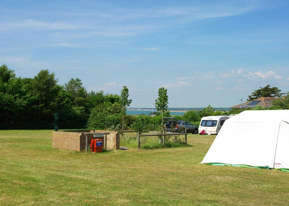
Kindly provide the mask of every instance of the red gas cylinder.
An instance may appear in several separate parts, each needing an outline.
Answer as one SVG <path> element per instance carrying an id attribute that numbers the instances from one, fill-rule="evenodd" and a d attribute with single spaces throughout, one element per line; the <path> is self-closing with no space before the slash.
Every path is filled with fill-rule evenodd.
<path id="1" fill-rule="evenodd" d="M 90 142 L 90 146 L 91 152 L 94 152 L 94 148 L 95 142 L 93 138 L 91 138 Z"/>
<path id="2" fill-rule="evenodd" d="M 102 152 L 103 150 L 103 146 L 104 142 L 103 138 L 95 138 L 94 147 L 94 152 Z"/>

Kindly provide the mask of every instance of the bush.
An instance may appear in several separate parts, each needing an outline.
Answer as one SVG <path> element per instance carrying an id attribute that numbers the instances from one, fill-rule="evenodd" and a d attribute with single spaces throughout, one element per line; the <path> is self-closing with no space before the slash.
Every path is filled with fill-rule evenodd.
<path id="1" fill-rule="evenodd" d="M 88 123 L 88 128 L 93 129 L 118 129 L 121 122 L 121 105 L 118 103 L 105 102 L 105 103 L 96 106 L 92 111 L 89 118 Z"/>
<path id="2" fill-rule="evenodd" d="M 186 112 L 183 116 L 183 118 L 185 121 L 192 122 L 196 122 L 200 121 L 201 118 L 199 112 L 197 111 L 190 111 Z"/>

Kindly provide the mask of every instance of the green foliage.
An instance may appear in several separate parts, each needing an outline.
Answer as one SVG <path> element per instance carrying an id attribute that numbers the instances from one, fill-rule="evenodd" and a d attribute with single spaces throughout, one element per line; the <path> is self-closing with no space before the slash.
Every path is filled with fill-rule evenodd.
<path id="1" fill-rule="evenodd" d="M 120 96 L 116 95 L 104 95 L 103 92 L 93 92 L 87 93 L 80 79 L 72 79 L 63 87 L 57 83 L 54 74 L 49 72 L 48 70 L 42 70 L 33 78 L 17 78 L 12 70 L 8 69 L 6 65 L 2 65 L 0 68 L 0 128 L 52 128 L 54 121 L 55 114 L 59 117 L 58 122 L 58 128 L 82 128 L 86 127 L 88 119 L 93 108 L 106 102 L 113 104 L 117 102 L 120 106 Z M 107 115 L 108 116 L 104 125 L 115 125 L 119 124 L 119 117 Z M 118 110 L 114 108 L 111 110 Z"/>
<path id="2" fill-rule="evenodd" d="M 163 113 L 167 111 L 168 111 L 168 100 L 167 89 L 163 87 L 161 87 L 160 89 L 159 87 L 158 93 L 158 97 L 155 101 L 156 110 L 159 112 Z"/>
<path id="3" fill-rule="evenodd" d="M 133 100 L 129 99 L 129 91 L 127 87 L 128 86 L 124 86 L 121 92 L 121 104 L 123 108 L 123 112 L 125 113 L 126 112 L 126 108 L 133 102 L 131 101 Z"/>
<path id="4" fill-rule="evenodd" d="M 183 147 L 192 147 L 184 143 L 180 142 L 166 142 L 165 144 L 161 144 L 158 142 L 153 142 L 151 143 L 149 142 L 144 145 L 143 146 L 144 149 L 153 149 L 168 148 Z"/>
<path id="5" fill-rule="evenodd" d="M 196 122 L 200 121 L 201 117 L 200 118 L 200 113 L 197 111 L 188 111 L 184 114 L 183 119 L 184 120 L 190 122 Z"/>
<path id="6" fill-rule="evenodd" d="M 84 88 L 81 80 L 77 78 L 75 79 L 72 78 L 67 84 L 66 83 L 64 87 L 67 92 L 72 98 L 74 101 L 75 99 L 80 97 L 85 98 L 87 95 L 86 89 Z"/>
<path id="7" fill-rule="evenodd" d="M 1 67 L 0 65 L 0 84 L 2 83 L 6 83 L 11 79 L 15 77 L 15 75 L 13 71 L 9 69 L 6 65 L 2 65 Z"/>
<path id="8" fill-rule="evenodd" d="M 238 114 L 245 110 L 245 109 L 236 108 L 232 108 L 230 112 L 230 114 L 234 115 L 237 114 Z"/>
<path id="9" fill-rule="evenodd" d="M 289 92 L 287 95 L 281 98 L 274 101 L 273 102 L 273 108 L 278 109 L 289 109 Z"/>
<path id="10" fill-rule="evenodd" d="M 121 97 L 119 95 L 113 94 L 107 94 L 109 95 L 105 95 L 104 98 L 104 102 L 111 102 L 113 104 L 118 102 L 119 104 L 121 101 Z"/>
<path id="11" fill-rule="evenodd" d="M 111 102 L 105 102 L 102 104 L 100 104 L 94 107 L 92 111 L 88 120 L 88 128 L 93 129 L 118 129 L 121 121 L 121 113 L 122 107 L 120 103 L 118 102 L 113 103 Z"/>
<path id="12" fill-rule="evenodd" d="M 125 128 L 132 128 L 132 124 L 133 124 L 137 117 L 138 116 L 132 115 L 126 115 L 125 114 L 124 119 Z"/>
<path id="13" fill-rule="evenodd" d="M 122 116 L 121 125 L 121 129 L 122 131 L 125 127 L 125 119 L 127 107 L 131 104 L 132 100 L 130 99 L 129 98 L 129 91 L 127 87 L 125 86 L 124 86 L 121 92 L 121 102 L 122 110 L 121 114 Z"/>
<path id="14" fill-rule="evenodd" d="M 101 104 L 105 102 L 105 98 L 106 98 L 102 91 L 98 92 L 91 91 L 90 94 L 89 92 L 87 97 L 88 103 L 90 108 L 93 108 L 97 105 Z"/>
<path id="15" fill-rule="evenodd" d="M 140 132 L 141 134 L 144 130 L 149 129 L 150 129 L 149 126 L 151 122 L 150 117 L 145 115 L 139 115 L 139 117 L 138 115 L 132 125 L 132 128 L 136 131 Z"/>
<path id="16" fill-rule="evenodd" d="M 206 116 L 210 116 L 214 115 L 215 111 L 213 107 L 210 105 L 208 105 L 208 106 L 200 111 L 199 114 L 201 118 Z"/>
<path id="17" fill-rule="evenodd" d="M 164 129 L 164 116 L 168 116 L 164 114 L 167 113 L 168 113 L 168 100 L 167 89 L 163 87 L 161 87 L 160 89 L 159 87 L 158 93 L 158 97 L 155 101 L 156 110 L 161 113 L 162 120 L 161 123 L 161 127 L 163 131 Z"/>
<path id="18" fill-rule="evenodd" d="M 248 101 L 251 101 L 258 98 L 263 97 L 280 97 L 281 95 L 281 91 L 280 89 L 276 87 L 271 87 L 269 84 L 264 87 L 262 87 L 252 92 L 252 94 L 248 96 Z"/>

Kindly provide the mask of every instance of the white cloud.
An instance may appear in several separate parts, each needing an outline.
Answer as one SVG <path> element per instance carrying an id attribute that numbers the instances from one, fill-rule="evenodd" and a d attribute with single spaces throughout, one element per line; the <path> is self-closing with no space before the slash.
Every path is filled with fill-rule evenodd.
<path id="1" fill-rule="evenodd" d="M 161 85 L 166 88 L 178 88 L 187 87 L 192 85 L 191 82 L 182 80 L 178 80 L 178 81 L 171 83 Z"/>
<path id="2" fill-rule="evenodd" d="M 244 73 L 244 69 L 240 68 L 232 71 L 234 72 L 233 73 L 239 74 L 239 75 Z"/>
<path id="3" fill-rule="evenodd" d="M 256 9 L 259 5 L 254 2 L 241 3 L 233 2 L 233 3 L 228 1 L 221 4 L 217 3 L 211 3 L 207 4 L 202 2 L 202 5 L 196 4 L 188 6 L 168 7 L 157 8 L 145 9 L 125 9 L 121 8 L 115 9 L 105 12 L 100 12 L 90 13 L 91 16 L 96 16 L 100 19 L 105 19 L 109 21 L 126 21 L 140 19 L 149 19 L 172 18 L 170 17 L 179 18 L 185 18 L 189 20 L 207 19 L 224 17 L 240 15 L 251 11 Z"/>
<path id="4" fill-rule="evenodd" d="M 54 43 L 48 46 L 54 47 L 58 47 L 71 48 L 83 48 L 82 46 L 77 44 L 66 42 L 56 42 L 58 43 Z"/>
<path id="5" fill-rule="evenodd" d="M 46 64 L 42 62 L 36 61 L 28 57 L 10 56 L 0 56 L 0 60 L 1 64 L 8 64 L 6 65 L 15 67 L 24 68 L 34 68 L 41 69 L 45 68 Z"/>
<path id="6" fill-rule="evenodd" d="M 164 87 L 169 88 L 179 88 L 190 87 L 194 85 L 199 84 L 203 81 L 206 81 L 208 86 L 209 85 L 217 91 L 230 90 L 239 91 L 243 91 L 247 90 L 252 87 L 252 85 L 260 86 L 262 82 L 267 84 L 268 82 L 274 84 L 280 85 L 284 83 L 282 76 L 276 72 L 269 70 L 261 72 L 259 71 L 249 71 L 242 68 L 234 69 L 230 71 L 224 72 L 213 72 L 195 73 L 192 75 L 180 77 L 177 77 L 175 82 L 163 84 Z M 255 81 L 259 79 L 261 81 Z M 276 83 L 275 80 L 279 80 Z M 286 82 L 289 78 L 286 80 L 284 79 Z"/>
<path id="7" fill-rule="evenodd" d="M 178 23 L 186 23 L 198 20 L 234 16 L 242 14 L 253 10 L 259 7 L 254 2 L 238 3 L 233 3 L 229 1 L 221 4 L 217 3 L 204 3 L 201 5 L 195 3 L 189 6 L 184 5 L 177 7 L 167 7 L 146 9 L 138 8 L 134 9 L 120 8 L 116 8 L 104 11 L 100 10 L 96 10 L 92 13 L 80 13 L 72 10 L 69 14 L 57 11 L 53 11 L 55 17 L 62 20 L 51 21 L 26 18 L 16 21 L 0 21 L 0 31 L 19 30 L 27 29 L 32 30 L 70 31 L 77 30 L 66 35 L 71 35 L 82 36 L 85 38 L 95 36 L 107 36 L 111 37 L 120 36 L 127 36 L 150 32 L 158 31 L 162 29 L 174 26 Z"/>
<path id="8" fill-rule="evenodd" d="M 220 75 L 220 77 L 226 79 L 226 78 L 230 78 L 234 76 L 239 76 L 244 74 L 245 72 L 245 70 L 241 68 L 237 69 L 234 69 L 230 71 L 226 72 L 222 72 Z"/>
<path id="9" fill-rule="evenodd" d="M 225 79 L 228 78 L 234 78 L 234 77 L 250 79 L 255 78 L 265 80 L 275 79 L 276 80 L 281 80 L 282 78 L 282 76 L 271 70 L 263 71 L 252 71 L 254 72 L 243 70 L 245 69 L 239 68 L 241 69 L 234 69 L 230 71 L 226 72 L 221 72 L 223 73 L 219 74 L 220 77 Z"/>
<path id="10" fill-rule="evenodd" d="M 114 91 L 122 87 L 121 86 L 121 85 L 116 82 L 112 81 L 114 82 L 110 82 L 104 83 L 104 85 L 99 89 L 105 92 L 109 92 Z"/>
<path id="11" fill-rule="evenodd" d="M 80 28 L 80 27 L 70 23 L 61 22 L 55 21 L 56 22 L 41 21 L 30 19 L 25 19 L 27 20 L 23 20 L 14 22 L 0 22 L 0 30 L 9 30 L 26 29 L 45 30 L 75 30 Z"/>
<path id="12" fill-rule="evenodd" d="M 259 71 L 255 72 L 251 72 L 247 73 L 250 74 L 248 75 L 254 78 L 267 79 L 275 79 L 279 80 L 282 79 L 282 76 L 279 75 L 275 72 L 271 70 L 269 71 L 261 72 Z"/>
<path id="13" fill-rule="evenodd" d="M 153 47 L 151 48 L 144 48 L 144 50 L 149 51 L 158 51 L 160 49 L 158 48 Z"/>

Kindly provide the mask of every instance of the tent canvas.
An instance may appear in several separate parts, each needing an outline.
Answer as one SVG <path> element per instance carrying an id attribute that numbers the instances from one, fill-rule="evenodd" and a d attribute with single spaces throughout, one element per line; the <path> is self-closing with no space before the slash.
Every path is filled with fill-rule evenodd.
<path id="1" fill-rule="evenodd" d="M 257 110 L 255 111 L 245 111 L 227 120 L 220 131 L 203 160 L 202 163 L 207 164 L 218 164 L 241 165 L 245 165 L 257 167 L 278 168 L 282 168 L 289 169 L 289 110 Z"/>

